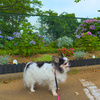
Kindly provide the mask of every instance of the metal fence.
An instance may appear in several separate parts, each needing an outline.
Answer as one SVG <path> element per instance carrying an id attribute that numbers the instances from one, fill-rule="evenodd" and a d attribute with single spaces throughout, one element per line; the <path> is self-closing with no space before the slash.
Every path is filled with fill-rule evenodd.
<path id="1" fill-rule="evenodd" d="M 88 19 L 86 18 L 81 18 L 71 17 L 67 17 L 51 16 L 45 16 L 43 15 L 39 16 L 28 14 L 20 14 L 4 13 L 0 13 L 0 30 L 3 34 L 4 35 L 13 36 L 11 35 L 15 32 L 19 32 L 21 31 L 19 27 L 21 26 L 21 22 L 30 22 L 32 26 L 33 33 L 35 33 L 43 35 L 49 34 L 56 38 L 57 38 L 67 35 L 65 36 L 70 36 L 74 33 L 76 29 L 83 20 Z"/>

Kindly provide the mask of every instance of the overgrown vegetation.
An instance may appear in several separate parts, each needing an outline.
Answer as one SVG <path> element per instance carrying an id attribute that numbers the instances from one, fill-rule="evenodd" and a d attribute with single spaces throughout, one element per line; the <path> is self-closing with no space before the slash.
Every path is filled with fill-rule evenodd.
<path id="1" fill-rule="evenodd" d="M 64 53 L 66 57 L 67 56 L 72 56 L 74 53 L 75 58 L 81 59 L 79 58 L 84 58 L 86 52 L 87 53 L 93 51 L 100 50 L 100 22 L 99 18 L 97 19 L 81 19 L 80 23 L 75 16 L 75 14 L 71 14 L 65 13 L 67 12 L 61 13 L 58 17 L 58 14 L 50 10 L 47 12 L 42 12 L 42 14 L 48 14 L 48 16 L 39 16 L 39 17 L 38 21 L 40 25 L 41 23 L 41 27 L 31 25 L 26 19 L 24 16 L 23 20 L 24 18 L 23 23 L 21 20 L 18 25 L 17 22 L 17 18 L 16 20 L 15 16 L 12 22 L 11 19 L 7 22 L 7 20 L 1 20 L 4 18 L 10 18 L 11 15 L 4 16 L 2 15 L 1 17 L 0 24 L 4 25 L 5 29 L 4 28 L 0 26 L 0 55 L 17 55 L 30 56 L 36 54 L 53 53 L 57 53 L 59 54 Z M 15 22 L 12 26 L 14 30 L 12 31 L 8 29 L 12 29 L 11 28 L 11 25 L 14 20 Z M 43 58 L 50 58 L 47 56 Z M 7 30 L 6 28 L 7 26 L 8 28 Z M 82 52 L 80 51 L 84 51 L 85 52 Z M 45 59 L 42 60 L 45 61 Z M 17 29 L 14 28 L 16 27 Z M 6 35 L 4 34 L 7 33 Z M 75 52 L 78 51 L 79 51 L 79 52 Z M 34 30 L 35 28 L 35 32 Z"/>
<path id="2" fill-rule="evenodd" d="M 58 41 L 58 46 L 59 48 L 63 47 L 67 47 L 68 48 L 73 47 L 73 39 L 70 37 L 65 36 L 61 38 L 58 38 L 57 43 Z"/>
<path id="3" fill-rule="evenodd" d="M 81 51 L 77 51 L 75 52 L 74 53 L 74 57 L 77 59 L 81 59 L 85 57 L 86 55 L 86 53 Z"/>
<path id="4" fill-rule="evenodd" d="M 8 55 L 2 55 L 4 56 L 0 56 L 0 65 L 9 64 L 10 60 L 11 62 L 11 57 Z"/>

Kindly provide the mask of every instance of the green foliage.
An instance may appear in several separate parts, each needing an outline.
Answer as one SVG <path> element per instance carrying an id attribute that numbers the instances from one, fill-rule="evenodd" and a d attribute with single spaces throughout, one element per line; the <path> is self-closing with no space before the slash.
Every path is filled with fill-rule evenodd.
<path id="1" fill-rule="evenodd" d="M 48 34 L 44 35 L 44 42 L 45 46 L 51 46 L 52 42 L 56 41 L 55 40 L 54 38 L 51 34 Z"/>
<path id="2" fill-rule="evenodd" d="M 77 68 L 73 69 L 69 71 L 68 70 L 68 75 L 77 74 L 78 72 Z"/>
<path id="3" fill-rule="evenodd" d="M 69 48 L 62 48 L 58 49 L 58 54 L 61 55 L 62 53 L 66 56 L 70 56 L 73 55 L 74 51 L 74 48 L 70 49 L 72 48 L 67 49 Z"/>
<path id="4" fill-rule="evenodd" d="M 4 47 L 4 45 L 2 44 L 0 44 L 0 49 L 3 49 Z"/>
<path id="5" fill-rule="evenodd" d="M 50 47 L 41 47 L 41 49 L 37 49 L 35 52 L 36 54 L 40 54 L 51 53 L 57 53 L 58 49 Z M 18 48 L 15 50 L 10 49 L 12 50 L 7 49 L 9 50 L 3 50 L 5 49 L 1 50 L 0 51 L 0 55 L 5 55 L 3 54 L 7 55 L 11 54 L 9 55 L 19 55 L 18 52 Z M 33 53 L 34 53 L 34 52 L 33 51 Z"/>
<path id="6" fill-rule="evenodd" d="M 98 46 L 96 50 L 99 51 L 100 51 L 100 45 L 99 48 Z"/>
<path id="7" fill-rule="evenodd" d="M 61 38 L 59 38 L 57 39 L 58 45 L 58 47 L 69 47 L 67 48 L 72 47 L 73 47 L 73 39 L 70 37 L 65 36 Z"/>
<path id="8" fill-rule="evenodd" d="M 81 37 L 83 33 L 88 32 L 88 31 L 91 32 L 92 35 L 97 36 L 100 38 L 100 20 L 94 19 L 86 19 L 88 20 L 83 20 L 81 24 L 80 23 L 79 28 L 78 26 L 76 32 L 75 30 L 75 34 L 78 38 L 80 36 Z"/>
<path id="9" fill-rule="evenodd" d="M 74 57 L 77 59 L 81 59 L 85 57 L 86 55 L 86 53 L 81 51 L 77 51 L 74 53 Z"/>
<path id="10" fill-rule="evenodd" d="M 52 56 L 47 54 L 43 55 L 43 56 L 36 59 L 36 61 L 52 61 Z"/>
<path id="11" fill-rule="evenodd" d="M 2 49 L 4 50 L 0 49 L 0 55 L 8 55 L 13 52 L 11 51 L 13 50 L 6 50 Z"/>
<path id="12" fill-rule="evenodd" d="M 40 51 L 41 47 L 43 47 L 44 42 L 43 41 L 43 36 L 37 35 L 34 33 L 33 32 L 31 28 L 30 29 L 31 25 L 32 24 L 28 23 L 22 22 L 22 25 L 18 28 L 20 28 L 21 31 L 22 29 L 22 34 L 18 33 L 19 32 L 14 32 L 13 37 L 7 37 L 7 38 L 5 42 L 5 48 L 6 50 L 10 50 L 17 51 L 17 55 L 18 54 L 22 55 L 27 56 L 37 53 L 38 48 Z"/>
<path id="13" fill-rule="evenodd" d="M 89 52 L 94 51 L 98 48 L 96 47 L 100 47 L 100 41 L 98 37 L 97 36 L 87 35 L 87 33 L 83 33 L 85 34 L 81 37 L 77 39 L 77 41 L 79 45 L 79 47 L 84 47 L 85 50 Z"/>
<path id="14" fill-rule="evenodd" d="M 32 62 L 33 61 L 36 59 L 32 58 Z"/>
<path id="15" fill-rule="evenodd" d="M 47 53 L 57 53 L 57 50 L 59 50 L 55 48 L 48 46 L 50 47 L 45 47 L 40 50 L 38 49 L 36 53 L 42 54 Z"/>
<path id="16" fill-rule="evenodd" d="M 15 40 L 17 43 L 18 53 L 19 54 L 26 56 L 28 56 L 32 54 L 35 54 L 37 51 L 37 49 L 41 49 L 42 45 L 43 47 L 43 43 L 42 38 L 43 40 L 42 36 L 38 36 L 34 34 L 32 34 L 31 35 L 27 33 L 31 32 L 32 33 L 32 30 L 27 27 L 31 24 L 30 23 L 26 23 L 22 22 L 22 27 L 19 28 L 24 31 L 22 32 L 24 33 L 22 33 L 20 38 L 16 38 L 16 40 Z M 17 42 L 18 40 L 20 42 Z"/>
<path id="17" fill-rule="evenodd" d="M 12 50 L 10 49 L 15 50 L 16 48 L 17 47 L 13 44 L 15 44 L 15 40 L 10 40 L 12 41 L 8 40 L 5 40 L 5 47 L 4 45 L 5 50 L 10 50 L 8 49 Z"/>
<path id="18" fill-rule="evenodd" d="M 6 15 L 0 15 L 0 20 L 1 18 L 0 23 L 0 29 L 2 32 L 3 36 L 8 36 L 6 35 L 12 36 L 13 30 L 15 30 L 16 31 L 19 24 L 14 25 L 16 24 L 12 24 L 12 20 L 10 20 L 10 16 Z M 12 27 L 15 25 L 17 27 Z M 9 23 L 8 21 L 9 19 Z M 5 40 L 5 37 L 4 38 Z"/>
<path id="19" fill-rule="evenodd" d="M 86 49 L 79 44 L 78 45 L 77 47 L 76 45 L 75 51 L 82 51 L 86 52 Z"/>
<path id="20" fill-rule="evenodd" d="M 9 63 L 11 60 L 10 56 L 6 55 L 2 56 L 0 56 L 0 65 L 9 64 Z"/>
<path id="21" fill-rule="evenodd" d="M 28 22 L 28 21 L 27 17 L 28 18 L 31 16 L 26 16 L 22 14 L 33 14 L 33 12 L 36 16 L 38 14 L 39 16 L 40 11 L 39 9 L 42 5 L 41 1 L 35 0 L 1 0 L 0 3 L 0 32 L 1 30 L 3 34 L 6 35 L 12 36 L 12 33 L 15 32 L 20 31 L 18 27 L 19 27 L 22 21 L 27 22 Z"/>
<path id="22" fill-rule="evenodd" d="M 53 40 L 50 44 L 50 46 L 54 48 L 58 48 L 58 43 L 56 39 L 54 42 Z"/>
<path id="23" fill-rule="evenodd" d="M 79 2 L 82 0 L 74 0 L 74 2 L 78 3 Z"/>
<path id="24" fill-rule="evenodd" d="M 49 34 L 53 35 L 53 37 L 57 39 L 58 38 L 63 36 L 67 36 L 65 35 L 70 36 L 72 34 L 73 34 L 77 27 L 78 26 L 78 22 L 76 18 L 74 18 L 75 16 L 75 14 L 69 14 L 65 12 L 61 13 L 58 17 L 58 14 L 53 11 L 49 10 L 50 11 L 43 12 L 43 15 L 49 15 L 47 16 L 42 16 L 42 18 L 38 20 L 40 20 L 40 23 L 44 24 L 43 25 L 43 31 L 44 33 L 42 34 Z"/>
<path id="25" fill-rule="evenodd" d="M 35 13 L 36 11 L 36 14 L 39 10 L 39 6 L 40 8 L 42 4 L 41 1 L 35 0 L 1 0 L 0 3 L 0 12 L 14 13 L 16 13 L 14 12 L 18 13 L 22 14 L 20 13 L 24 14 Z"/>

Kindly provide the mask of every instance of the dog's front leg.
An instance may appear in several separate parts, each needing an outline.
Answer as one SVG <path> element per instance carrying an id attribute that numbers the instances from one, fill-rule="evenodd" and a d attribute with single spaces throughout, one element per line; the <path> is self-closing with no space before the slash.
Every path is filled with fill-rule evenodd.
<path id="1" fill-rule="evenodd" d="M 49 83 L 49 88 L 51 91 L 53 95 L 53 96 L 57 96 L 56 90 L 56 86 L 55 81 Z"/>
<path id="2" fill-rule="evenodd" d="M 56 89 L 52 89 L 51 91 L 52 91 L 53 96 L 57 96 Z"/>

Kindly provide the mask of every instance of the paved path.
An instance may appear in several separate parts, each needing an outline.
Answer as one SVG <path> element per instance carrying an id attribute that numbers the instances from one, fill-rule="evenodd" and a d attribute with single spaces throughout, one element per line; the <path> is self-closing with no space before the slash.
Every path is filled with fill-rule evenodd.
<path id="1" fill-rule="evenodd" d="M 59 89 L 60 87 L 59 94 L 59 99 L 62 100 L 100 100 L 100 69 L 95 69 L 97 70 L 81 71 L 80 71 L 76 74 L 74 74 L 68 75 L 68 78 L 66 82 L 62 84 L 59 84 Z M 51 92 L 48 90 L 48 86 L 37 86 L 35 87 L 36 91 L 35 93 L 30 93 L 29 89 L 28 89 L 24 87 L 22 79 L 17 79 L 17 80 L 10 82 L 12 83 L 4 84 L 0 84 L 0 100 L 57 100 L 57 97 L 52 96 Z"/>
<path id="2" fill-rule="evenodd" d="M 98 89 L 96 85 L 92 82 L 91 81 L 87 81 L 84 79 L 80 79 L 80 82 L 83 84 L 84 88 L 85 89 L 83 89 L 87 96 L 90 100 L 100 100 L 100 89 Z"/>

